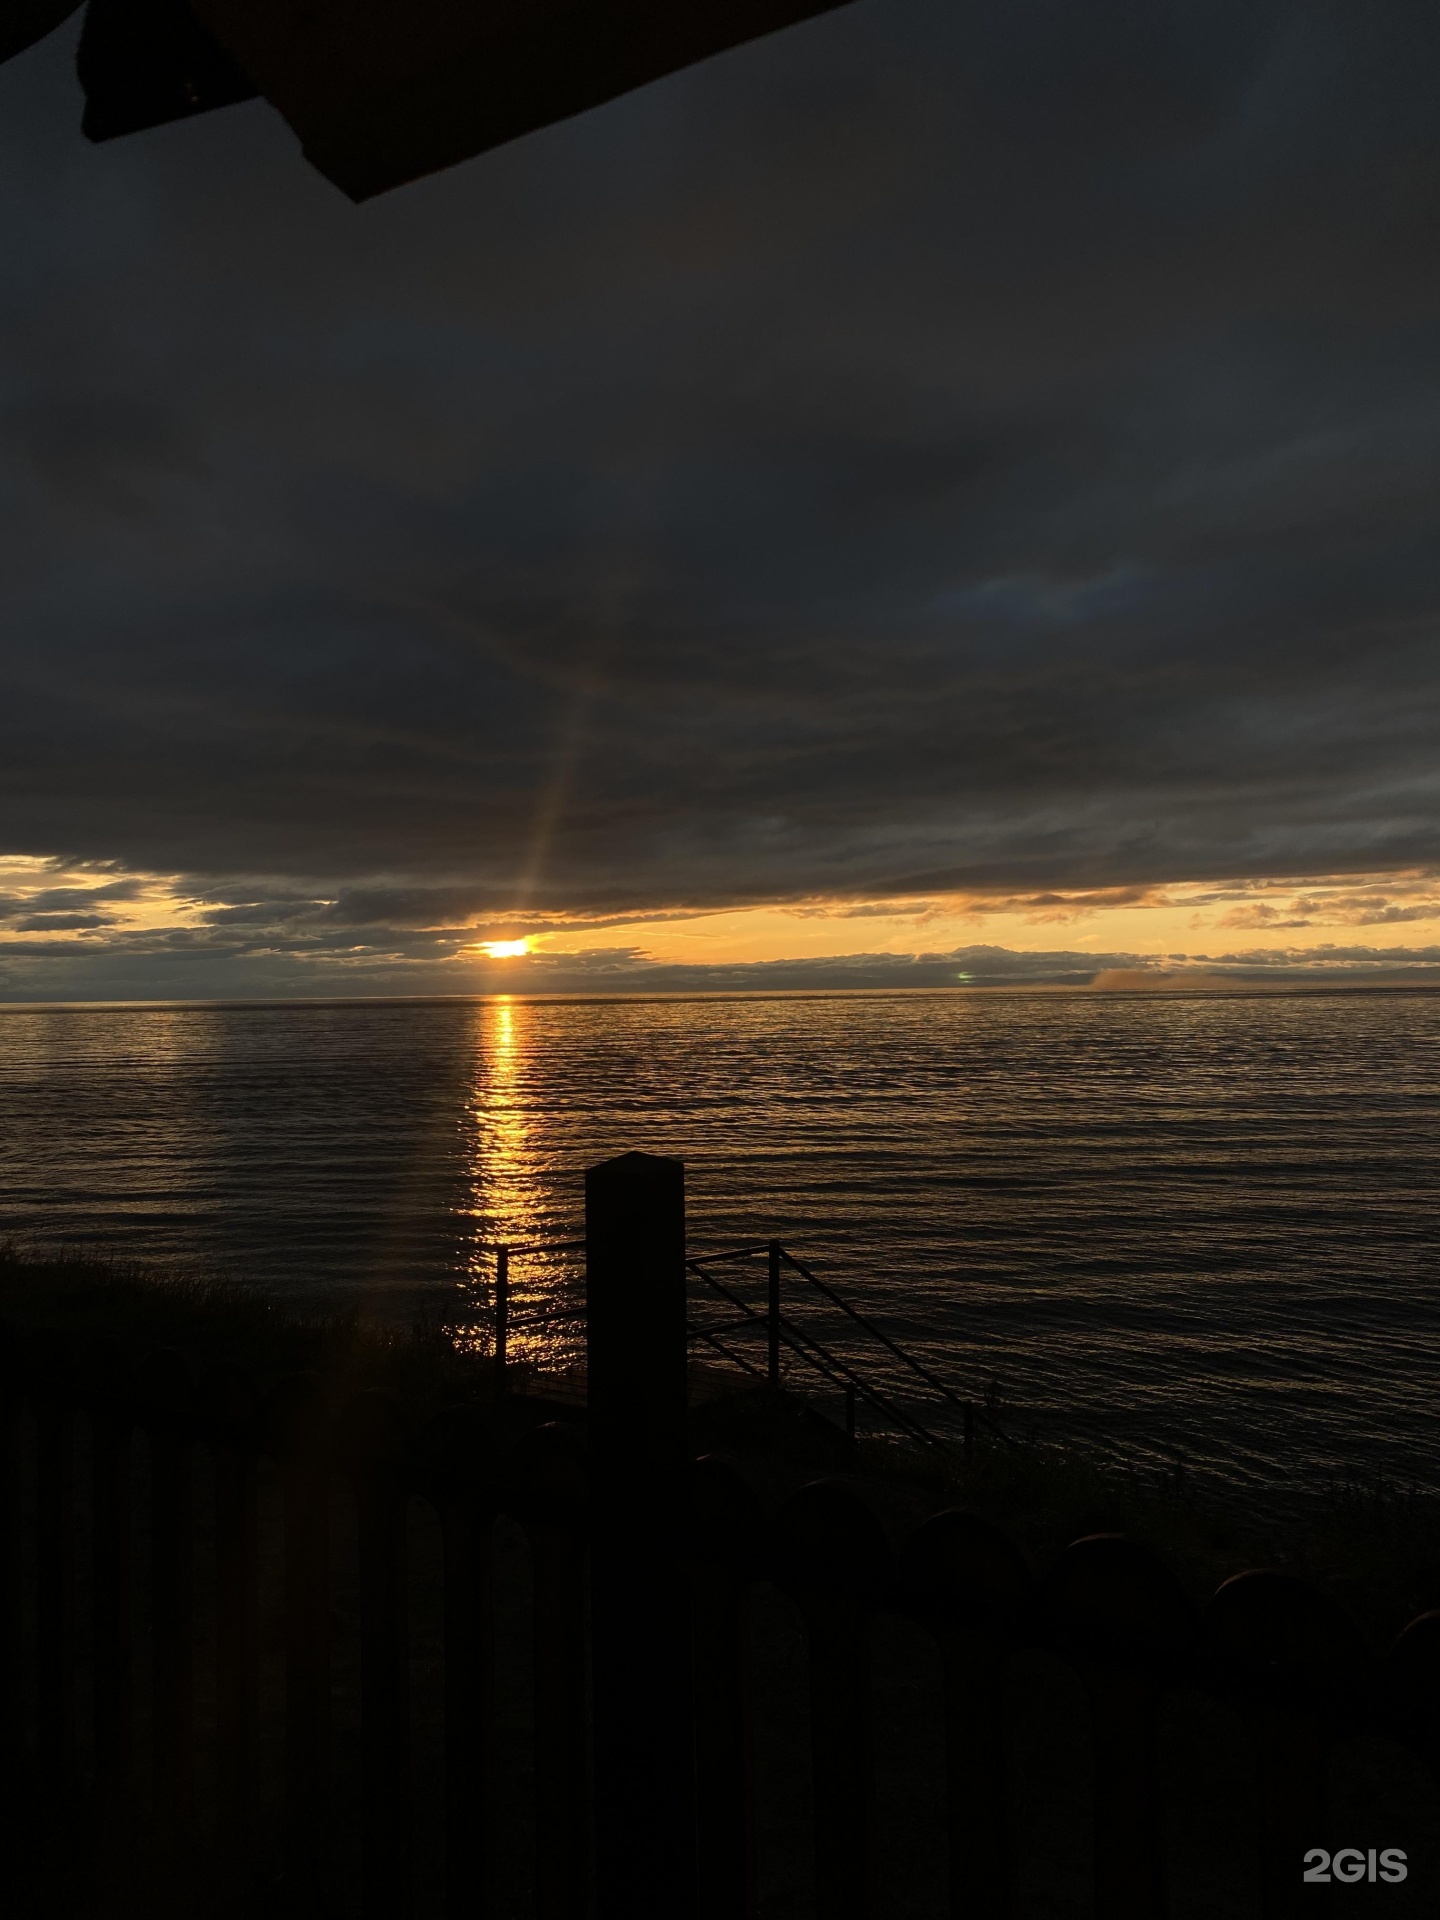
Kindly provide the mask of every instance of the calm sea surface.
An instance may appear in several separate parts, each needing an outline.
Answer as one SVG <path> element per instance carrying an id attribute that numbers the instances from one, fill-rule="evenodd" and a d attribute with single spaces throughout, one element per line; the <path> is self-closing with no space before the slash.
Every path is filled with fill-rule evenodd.
<path id="1" fill-rule="evenodd" d="M 489 1274 L 485 1245 L 568 1235 L 580 1224 L 583 1167 L 632 1147 L 686 1160 L 692 1247 L 705 1249 L 778 1235 L 967 1393 L 999 1392 L 1016 1423 L 1077 1431 L 1242 1478 L 1386 1471 L 1431 1480 L 1440 1457 L 1435 1404 L 1440 1343 L 1436 1208 L 1440 1171 L 1440 995 L 1397 993 L 1131 996 L 955 993 L 637 1001 L 376 1003 L 0 1011 L 0 1233 L 33 1248 L 84 1245 L 150 1264 L 251 1279 L 305 1303 L 361 1300 L 383 1315 L 412 1318 L 423 1300 L 444 1320 Z M 558 1266 L 519 1261 L 516 1280 L 537 1297 L 566 1284 Z"/>

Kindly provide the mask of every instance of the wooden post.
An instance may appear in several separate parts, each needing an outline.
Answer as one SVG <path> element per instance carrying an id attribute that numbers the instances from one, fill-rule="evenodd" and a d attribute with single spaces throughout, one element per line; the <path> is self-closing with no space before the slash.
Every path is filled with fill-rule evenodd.
<path id="1" fill-rule="evenodd" d="M 599 1920 L 633 1920 L 647 1914 L 690 1920 L 695 1911 L 694 1720 L 685 1524 L 687 1473 L 687 1347 L 683 1164 L 677 1161 L 630 1153 L 586 1172 L 589 1423 L 592 1481 L 591 1599 L 596 1821 L 596 1910 Z"/>
<path id="2" fill-rule="evenodd" d="M 779 1241 L 771 1240 L 768 1251 L 767 1340 L 768 1355 L 767 1375 L 769 1388 L 778 1392 L 780 1385 L 781 1338 L 780 1333 L 781 1307 L 780 1295 L 781 1277 L 781 1250 Z"/>

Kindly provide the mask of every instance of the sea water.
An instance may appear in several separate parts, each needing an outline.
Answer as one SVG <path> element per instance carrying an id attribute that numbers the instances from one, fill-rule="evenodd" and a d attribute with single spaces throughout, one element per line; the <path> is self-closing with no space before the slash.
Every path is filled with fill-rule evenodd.
<path id="1" fill-rule="evenodd" d="M 1427 1481 L 1436 1469 L 1440 997 L 1423 992 L 1114 994 L 955 992 L 641 999 L 386 1001 L 0 1010 L 0 1234 L 35 1252 L 67 1247 L 258 1284 L 303 1305 L 350 1305 L 403 1321 L 425 1311 L 448 1325 L 487 1300 L 495 1247 L 565 1239 L 581 1227 L 583 1168 L 630 1148 L 684 1159 L 693 1250 L 778 1238 L 966 1396 L 989 1396 L 1010 1429 L 1065 1433 L 1244 1480 L 1360 1478 L 1376 1472 Z M 517 1308 L 567 1297 L 574 1263 L 516 1256 Z M 565 1360 L 575 1334 L 541 1329 L 526 1337 L 536 1357 Z M 886 1358 L 877 1377 L 902 1390 L 903 1370 Z"/>

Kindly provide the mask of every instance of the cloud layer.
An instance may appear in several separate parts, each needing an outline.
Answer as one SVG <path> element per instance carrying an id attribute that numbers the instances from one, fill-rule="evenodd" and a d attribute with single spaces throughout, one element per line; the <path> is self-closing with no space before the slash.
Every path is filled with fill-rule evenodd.
<path id="1" fill-rule="evenodd" d="M 585 918 L 966 889 L 999 893 L 1433 866 L 1440 861 L 1437 462 L 1440 457 L 1439 31 L 1430 7 L 864 1 L 358 211 L 305 169 L 281 123 L 259 104 L 87 150 L 60 36 L 0 72 L 0 850 L 179 876 L 213 917 L 165 939 L 243 944 L 245 927 L 377 949 L 364 927 L 410 932 L 524 913 Z M 57 891 L 9 922 L 35 938 L 106 932 L 116 902 Z M 145 974 L 138 934 L 107 940 L 117 992 Z"/>
<path id="2" fill-rule="evenodd" d="M 464 895 L 440 889 L 342 894 L 330 900 L 222 888 L 201 892 L 182 877 L 117 873 L 110 865 L 71 867 L 34 860 L 0 861 L 0 1001 L 127 998 L 234 998 L 352 994 L 631 994 L 920 988 L 1089 987 L 1118 991 L 1227 986 L 1440 985 L 1440 874 L 1274 881 L 937 900 L 809 903 L 758 916 L 671 913 L 654 919 L 554 918 L 522 939 L 512 926 L 475 924 Z M 994 939 L 945 945 L 945 932 L 987 924 L 1023 935 L 1020 948 Z M 1364 933 L 1400 925 L 1413 936 L 1408 945 L 1368 944 Z M 1144 933 L 1139 951 L 1106 946 L 1106 937 L 1137 927 Z M 1165 945 L 1183 931 L 1187 951 Z M 1249 935 L 1254 944 L 1235 948 L 1234 935 Z M 854 950 L 868 934 L 878 945 Z"/>

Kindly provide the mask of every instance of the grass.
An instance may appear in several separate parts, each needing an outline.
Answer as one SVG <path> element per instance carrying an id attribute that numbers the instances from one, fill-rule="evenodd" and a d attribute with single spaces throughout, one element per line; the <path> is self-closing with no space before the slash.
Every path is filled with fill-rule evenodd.
<path id="1" fill-rule="evenodd" d="M 425 1321 L 408 1331 L 367 1322 L 356 1314 L 296 1312 L 260 1290 L 198 1276 L 160 1276 L 126 1264 L 79 1255 L 50 1259 L 30 1258 L 12 1245 L 0 1245 L 0 1326 L 56 1335 L 79 1348 L 90 1342 L 114 1343 L 123 1360 L 165 1348 L 180 1354 L 198 1380 L 210 1366 L 226 1361 L 246 1369 L 263 1393 L 288 1375 L 312 1371 L 328 1379 L 337 1398 L 372 1388 L 393 1392 L 413 1419 L 458 1402 L 490 1400 L 493 1372 L 486 1357 L 458 1346 L 443 1328 Z M 516 1369 L 515 1385 L 525 1385 L 529 1370 Z"/>
<path id="2" fill-rule="evenodd" d="M 1201 1601 L 1225 1578 L 1250 1566 L 1278 1566 L 1312 1580 L 1336 1597 L 1380 1645 L 1418 1613 L 1440 1607 L 1440 1501 L 1431 1493 L 1379 1481 L 1318 1486 L 1280 1501 L 1115 1463 L 1078 1447 L 1034 1440 L 1005 1445 L 983 1438 L 968 1461 L 903 1442 L 864 1439 L 853 1447 L 830 1421 L 792 1396 L 777 1403 L 754 1389 L 719 1398 L 712 1374 L 693 1416 L 696 1449 L 721 1448 L 746 1458 L 777 1494 L 823 1472 L 862 1473 L 914 1511 L 955 1503 L 990 1518 L 1011 1534 L 1038 1570 L 1048 1566 L 1070 1540 L 1095 1531 L 1120 1531 L 1155 1548 Z M 51 1332 L 76 1343 L 103 1339 L 136 1356 L 160 1347 L 179 1351 L 197 1377 L 218 1360 L 239 1363 L 264 1390 L 288 1374 L 313 1370 L 330 1379 L 337 1397 L 369 1388 L 389 1390 L 415 1421 L 446 1405 L 489 1402 L 494 1380 L 489 1358 L 429 1321 L 407 1331 L 365 1322 L 356 1314 L 299 1314 L 257 1289 L 195 1277 L 169 1278 L 87 1255 L 41 1260 L 0 1244 L 0 1325 Z M 551 1382 L 533 1369 L 516 1368 L 514 1387 L 540 1395 Z"/>

